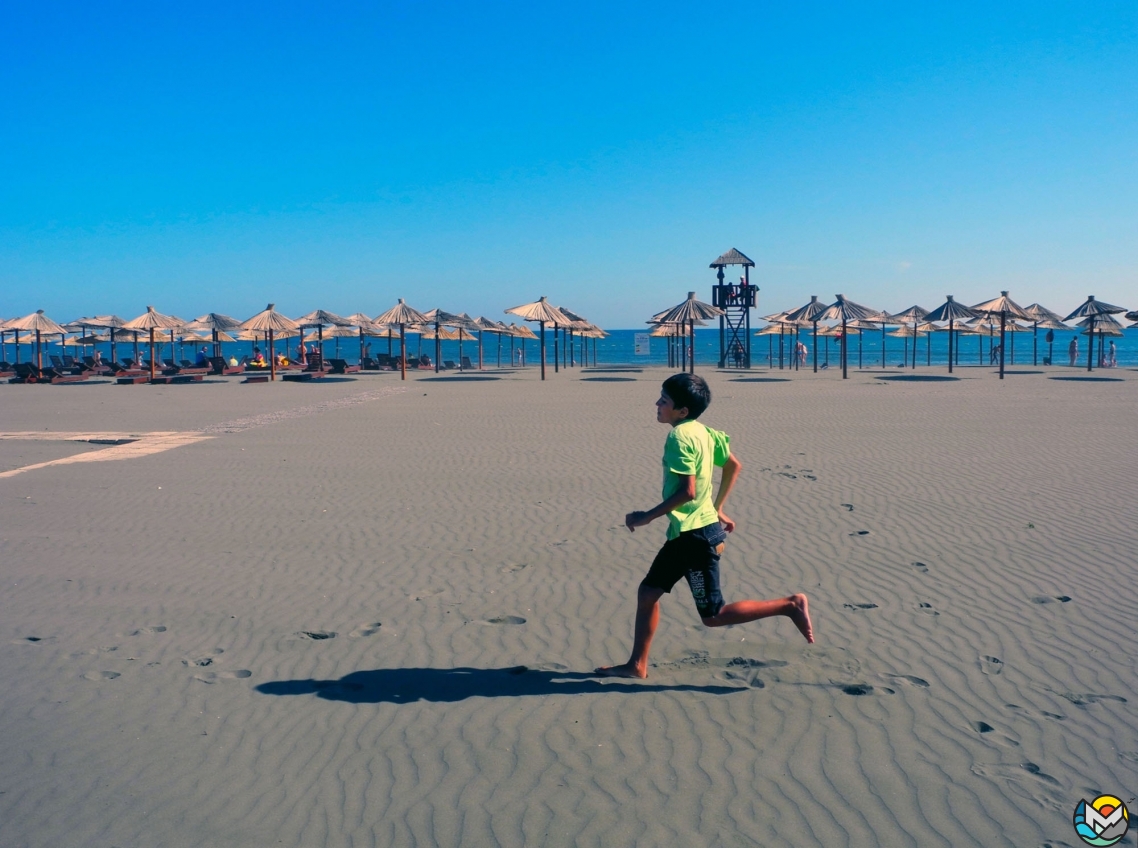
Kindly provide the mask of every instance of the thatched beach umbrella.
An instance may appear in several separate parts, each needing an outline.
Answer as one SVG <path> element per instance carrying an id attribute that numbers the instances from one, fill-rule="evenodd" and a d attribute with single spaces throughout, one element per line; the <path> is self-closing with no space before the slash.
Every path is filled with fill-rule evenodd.
<path id="1" fill-rule="evenodd" d="M 699 301 L 695 297 L 695 292 L 689 292 L 686 300 L 666 312 L 659 320 L 663 323 L 677 323 L 688 326 L 689 336 L 689 363 L 690 373 L 694 373 L 694 329 L 697 321 L 711 318 L 726 314 L 723 310 L 709 304 Z"/>
<path id="2" fill-rule="evenodd" d="M 891 321 L 907 324 L 912 323 L 913 352 L 912 367 L 916 369 L 916 353 L 917 349 L 916 342 L 918 324 L 928 316 L 929 312 L 916 304 L 901 312 L 888 316 Z"/>
<path id="3" fill-rule="evenodd" d="M 147 306 L 147 312 L 124 324 L 125 329 L 145 331 L 149 331 L 150 364 L 149 369 L 151 382 L 155 376 L 155 355 L 154 350 L 155 340 L 154 336 L 155 330 L 167 330 L 172 331 L 181 328 L 185 323 L 182 319 L 172 316 L 167 316 L 156 312 L 152 306 Z"/>
<path id="4" fill-rule="evenodd" d="M 317 309 L 295 320 L 300 330 L 301 342 L 303 343 L 304 328 L 317 328 L 318 344 L 321 362 L 323 359 L 324 326 L 344 327 L 353 324 L 350 320 L 342 317 L 337 314 Z M 354 331 L 349 335 L 355 335 Z"/>
<path id="5" fill-rule="evenodd" d="M 1009 318 L 1030 321 L 1032 317 L 1021 307 L 1009 299 L 1007 291 L 1002 291 L 1000 297 L 976 305 L 970 308 L 976 313 L 980 313 L 992 316 L 999 316 L 1000 332 L 999 367 L 999 378 L 1004 379 L 1005 361 L 1005 343 L 1006 323 Z"/>
<path id="6" fill-rule="evenodd" d="M 1105 336 L 1124 337 L 1124 329 L 1121 323 L 1108 314 L 1103 314 L 1094 318 L 1093 325 L 1089 316 L 1075 325 L 1084 328 L 1081 334 L 1090 336 L 1089 341 L 1089 347 L 1093 349 L 1094 345 L 1094 336 L 1097 332 L 1099 342 L 1099 349 L 1098 360 L 1101 368 L 1104 364 L 1105 350 Z"/>
<path id="7" fill-rule="evenodd" d="M 442 335 L 441 331 L 443 327 L 474 329 L 473 320 L 462 314 L 450 313 L 435 307 L 424 314 L 428 322 L 433 323 L 435 330 L 434 334 L 436 355 L 434 365 L 436 373 L 440 370 L 441 350 L 441 341 L 445 338 L 458 338 L 458 336 L 450 336 Z"/>
<path id="8" fill-rule="evenodd" d="M 848 325 L 850 321 L 879 321 L 882 313 L 847 300 L 842 294 L 837 294 L 835 303 L 831 304 L 819 318 L 819 320 L 831 320 L 840 321 L 842 329 L 841 355 L 843 379 L 848 378 L 848 356 L 846 340 Z"/>
<path id="9" fill-rule="evenodd" d="M 556 328 L 562 322 L 566 320 L 562 312 L 547 301 L 546 296 L 541 296 L 538 301 L 507 309 L 504 313 L 517 315 L 526 321 L 539 322 L 540 330 L 540 341 L 541 379 L 545 381 L 546 367 L 545 336 L 545 324 L 551 324 Z M 555 372 L 558 367 L 555 361 Z"/>
<path id="10" fill-rule="evenodd" d="M 953 372 L 953 346 L 955 326 L 956 322 L 976 317 L 976 315 L 970 308 L 956 302 L 952 295 L 948 295 L 945 303 L 925 316 L 926 320 L 930 322 L 948 322 L 948 367 L 949 373 Z"/>
<path id="11" fill-rule="evenodd" d="M 81 323 L 85 326 L 98 329 L 108 329 L 110 338 L 111 360 L 117 362 L 116 332 L 125 329 L 127 322 L 119 316 L 111 314 L 79 319 L 76 323 Z M 132 333 L 134 344 L 134 351 L 135 363 L 138 359 L 137 345 L 138 341 L 137 332 Z"/>
<path id="12" fill-rule="evenodd" d="M 398 325 L 400 329 L 401 355 L 401 379 L 406 380 L 406 352 L 405 335 L 407 325 L 413 325 L 422 324 L 427 322 L 426 316 L 406 304 L 403 298 L 399 298 L 397 304 L 386 312 L 376 317 L 373 322 L 378 325 Z"/>
<path id="13" fill-rule="evenodd" d="M 241 322 L 236 319 L 226 315 L 211 312 L 194 319 L 193 321 L 186 325 L 186 329 L 196 331 L 211 332 L 215 358 L 221 356 L 221 335 L 240 328 Z"/>
<path id="14" fill-rule="evenodd" d="M 816 295 L 812 295 L 810 302 L 799 308 L 786 313 L 786 319 L 792 321 L 806 321 L 812 325 L 813 335 L 813 369 L 816 374 L 818 370 L 818 358 L 817 345 L 818 323 L 827 308 L 825 304 L 820 303 Z"/>
<path id="15" fill-rule="evenodd" d="M 1047 321 L 1058 322 L 1062 320 L 1059 315 L 1049 310 L 1036 302 L 1024 308 L 1024 312 L 1029 316 L 1033 324 L 1033 366 L 1038 364 L 1037 347 L 1037 332 L 1043 322 Z"/>
<path id="16" fill-rule="evenodd" d="M 1103 316 L 1127 312 L 1125 308 L 1116 306 L 1095 300 L 1094 296 L 1088 296 L 1087 300 L 1063 320 L 1068 321 L 1078 318 L 1086 318 L 1090 319 L 1088 328 L 1090 332 L 1090 342 L 1088 349 L 1087 371 L 1092 371 L 1094 339 L 1093 333 L 1097 319 Z"/>
<path id="17" fill-rule="evenodd" d="M 8 329 L 17 331 L 36 332 L 37 367 L 42 369 L 42 333 L 66 335 L 67 330 L 44 314 L 44 310 L 39 310 L 24 317 L 11 320 L 7 324 Z M 18 334 L 17 336 L 17 349 L 18 347 Z"/>
<path id="18" fill-rule="evenodd" d="M 275 381 L 276 367 L 276 359 L 274 353 L 274 336 L 279 333 L 286 334 L 300 332 L 299 325 L 294 321 L 275 311 L 275 304 L 269 303 L 263 311 L 242 322 L 241 329 L 267 333 L 270 363 L 270 379 Z"/>

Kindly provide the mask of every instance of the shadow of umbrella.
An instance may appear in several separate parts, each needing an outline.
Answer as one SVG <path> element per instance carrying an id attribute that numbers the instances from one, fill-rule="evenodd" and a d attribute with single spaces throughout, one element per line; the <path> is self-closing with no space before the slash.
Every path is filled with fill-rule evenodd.
<path id="1" fill-rule="evenodd" d="M 1094 296 L 1088 296 L 1087 300 L 1063 320 L 1068 321 L 1078 318 L 1089 318 L 1088 329 L 1091 341 L 1088 347 L 1087 372 L 1091 372 L 1093 361 L 1094 335 L 1096 320 L 1101 316 L 1116 314 L 1127 312 L 1124 307 L 1119 307 L 1096 300 Z"/>

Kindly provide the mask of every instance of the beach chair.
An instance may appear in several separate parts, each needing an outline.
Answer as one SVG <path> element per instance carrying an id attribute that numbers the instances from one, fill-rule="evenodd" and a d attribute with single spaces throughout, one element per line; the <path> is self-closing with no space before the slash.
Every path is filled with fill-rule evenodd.
<path id="1" fill-rule="evenodd" d="M 470 358 L 467 356 L 462 356 L 461 361 L 463 370 L 477 370 L 476 366 L 472 365 Z"/>
<path id="2" fill-rule="evenodd" d="M 240 374 L 244 372 L 243 366 L 230 366 L 223 357 L 211 357 L 209 361 L 212 367 L 211 374 L 226 376 Z"/>
<path id="3" fill-rule="evenodd" d="M 443 360 L 443 369 L 449 370 L 453 370 L 457 368 L 455 362 L 450 360 Z"/>
<path id="4" fill-rule="evenodd" d="M 349 365 L 346 360 L 333 358 L 328 360 L 331 374 L 339 374 L 356 373 L 360 371 L 360 366 L 356 365 Z"/>

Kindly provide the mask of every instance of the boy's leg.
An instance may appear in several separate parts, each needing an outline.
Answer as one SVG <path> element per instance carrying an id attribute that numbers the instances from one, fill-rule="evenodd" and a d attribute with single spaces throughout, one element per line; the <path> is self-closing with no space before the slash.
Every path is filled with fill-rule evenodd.
<path id="1" fill-rule="evenodd" d="M 724 605 L 715 616 L 702 618 L 703 625 L 710 627 L 716 627 L 743 623 L 780 615 L 789 617 L 809 643 L 814 643 L 811 618 L 809 614 L 807 595 L 798 593 L 778 600 L 746 600 Z"/>
<path id="2" fill-rule="evenodd" d="M 661 589 L 641 584 L 638 590 L 637 605 L 634 633 L 634 643 L 631 655 L 628 661 L 622 665 L 597 668 L 594 672 L 603 676 L 642 678 L 647 678 L 648 657 L 651 642 L 659 622 L 659 602 L 665 591 Z"/>

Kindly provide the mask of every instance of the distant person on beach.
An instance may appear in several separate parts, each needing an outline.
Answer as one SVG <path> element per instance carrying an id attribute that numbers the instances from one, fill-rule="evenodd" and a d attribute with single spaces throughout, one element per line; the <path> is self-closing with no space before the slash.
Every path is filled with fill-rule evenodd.
<path id="1" fill-rule="evenodd" d="M 204 345 L 199 351 L 196 358 L 196 365 L 201 366 L 209 364 L 209 359 L 207 349 Z"/>
<path id="2" fill-rule="evenodd" d="M 96 348 L 93 352 L 92 358 L 95 366 L 99 367 L 102 365 L 101 352 Z M 1113 348 L 1113 341 L 1112 346 Z"/>
<path id="3" fill-rule="evenodd" d="M 307 366 L 307 350 L 304 342 L 302 341 L 298 345 L 297 350 L 296 361 L 302 368 Z"/>
<path id="4" fill-rule="evenodd" d="M 1106 355 L 1105 366 L 1109 368 L 1117 367 L 1116 347 L 1115 343 L 1112 339 L 1109 343 L 1108 351 Z"/>
<path id="5" fill-rule="evenodd" d="M 711 402 L 711 391 L 702 377 L 678 373 L 665 381 L 656 404 L 657 421 L 673 428 L 665 440 L 663 463 L 663 501 L 650 510 L 627 513 L 624 524 L 632 531 L 666 515 L 668 519 L 667 539 L 638 589 L 633 648 L 626 664 L 595 669 L 599 676 L 647 678 L 649 649 L 659 621 L 659 601 L 682 578 L 686 578 L 703 625 L 710 627 L 739 624 L 779 615 L 789 617 L 809 643 L 814 641 L 806 594 L 795 594 L 776 600 L 743 600 L 725 605 L 720 590 L 719 561 L 728 534 L 735 530 L 735 523 L 723 513 L 723 506 L 743 466 L 730 452 L 728 435 L 705 426 L 696 420 Z M 722 480 L 713 501 L 711 493 L 714 467 L 722 467 Z"/>
<path id="6" fill-rule="evenodd" d="M 1078 343 L 1077 338 L 1072 338 L 1072 339 L 1068 347 L 1068 351 L 1070 363 L 1069 363 L 1071 367 L 1075 367 L 1078 354 Z"/>
<path id="7" fill-rule="evenodd" d="M 260 368 L 266 367 L 265 357 L 259 348 L 255 347 L 253 353 L 252 359 L 250 363 L 253 367 Z"/>
<path id="8" fill-rule="evenodd" d="M 995 365 L 999 363 L 1001 355 L 1001 344 L 996 344 L 991 348 L 990 357 L 990 365 Z"/>
<path id="9" fill-rule="evenodd" d="M 802 341 L 798 341 L 796 347 L 796 352 L 799 364 L 800 367 L 805 366 L 807 358 L 807 347 Z"/>

